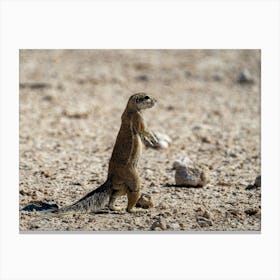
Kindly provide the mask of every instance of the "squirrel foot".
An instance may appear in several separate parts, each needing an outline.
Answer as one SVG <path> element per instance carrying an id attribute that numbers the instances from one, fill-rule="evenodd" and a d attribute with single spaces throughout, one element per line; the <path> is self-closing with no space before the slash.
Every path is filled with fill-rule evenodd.
<path id="1" fill-rule="evenodd" d="M 149 211 L 147 209 L 137 208 L 139 209 L 133 208 L 131 209 L 127 209 L 125 210 L 129 213 L 146 213 Z"/>
<path id="2" fill-rule="evenodd" d="M 115 211 L 120 211 L 124 210 L 123 207 L 111 206 L 110 205 L 110 210 Z"/>

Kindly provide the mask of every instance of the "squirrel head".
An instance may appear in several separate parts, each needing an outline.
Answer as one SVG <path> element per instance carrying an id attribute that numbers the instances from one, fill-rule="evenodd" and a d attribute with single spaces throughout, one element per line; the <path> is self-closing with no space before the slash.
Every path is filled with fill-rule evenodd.
<path id="1" fill-rule="evenodd" d="M 133 109 L 139 111 L 143 109 L 146 109 L 151 108 L 155 105 L 157 101 L 153 98 L 144 93 L 140 92 L 142 93 L 137 93 L 131 96 L 128 101 L 127 107 L 131 109 Z"/>

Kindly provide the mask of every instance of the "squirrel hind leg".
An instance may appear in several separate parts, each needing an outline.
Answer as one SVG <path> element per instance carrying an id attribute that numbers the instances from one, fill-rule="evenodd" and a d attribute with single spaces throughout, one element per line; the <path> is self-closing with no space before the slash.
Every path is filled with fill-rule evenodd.
<path id="1" fill-rule="evenodd" d="M 109 209 L 113 211 L 122 211 L 123 209 L 122 207 L 118 207 L 114 205 L 115 202 L 117 198 L 121 196 L 126 195 L 126 190 L 124 189 L 120 189 L 122 190 L 113 190 L 113 191 L 110 198 L 109 203 Z"/>
<path id="2" fill-rule="evenodd" d="M 134 207 L 136 204 L 141 195 L 141 191 L 139 190 L 137 191 L 128 191 L 127 194 L 128 199 L 127 212 L 131 213 L 138 212 L 143 212 L 142 210 L 144 209 L 137 209 L 137 211 Z"/>

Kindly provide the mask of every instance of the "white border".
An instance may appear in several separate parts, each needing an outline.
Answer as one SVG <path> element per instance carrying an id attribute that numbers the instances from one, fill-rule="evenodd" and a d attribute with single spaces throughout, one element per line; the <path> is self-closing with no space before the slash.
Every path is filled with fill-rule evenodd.
<path id="1" fill-rule="evenodd" d="M 1 206 L 1 262 L 0 272 L 1 279 L 249 279 L 279 279 L 279 220 L 279 107 L 279 1 L 273 1 L 142 1 L 129 2 L 111 1 L 21 1 L 1 1 Z M 22 235 L 18 231 L 18 53 L 19 48 L 203 48 L 262 48 L 262 179 L 263 183 L 262 196 L 262 233 L 258 235 L 245 234 L 231 235 L 214 234 L 210 235 L 189 234 L 183 235 L 101 235 L 64 234 L 60 235 Z"/>

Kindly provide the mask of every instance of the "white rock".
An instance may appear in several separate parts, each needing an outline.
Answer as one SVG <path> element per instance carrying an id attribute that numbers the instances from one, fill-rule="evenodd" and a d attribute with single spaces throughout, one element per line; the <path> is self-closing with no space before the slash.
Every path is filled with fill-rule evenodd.
<path id="1" fill-rule="evenodd" d="M 171 143 L 172 142 L 171 138 L 167 135 L 163 133 L 153 131 L 152 133 L 158 141 L 155 145 L 153 145 L 147 141 L 145 141 L 146 146 L 151 147 L 157 149 L 167 149 Z"/>
<path id="2" fill-rule="evenodd" d="M 175 169 L 175 181 L 176 185 L 181 185 L 194 186 L 201 187 L 206 185 L 208 181 L 208 175 L 205 169 L 197 166 L 197 165 L 193 163 L 190 159 L 187 158 L 175 160 L 173 164 L 173 168 Z"/>
<path id="3" fill-rule="evenodd" d="M 169 143 L 163 140 L 160 140 L 157 145 L 159 148 L 165 149 L 169 147 Z"/>

